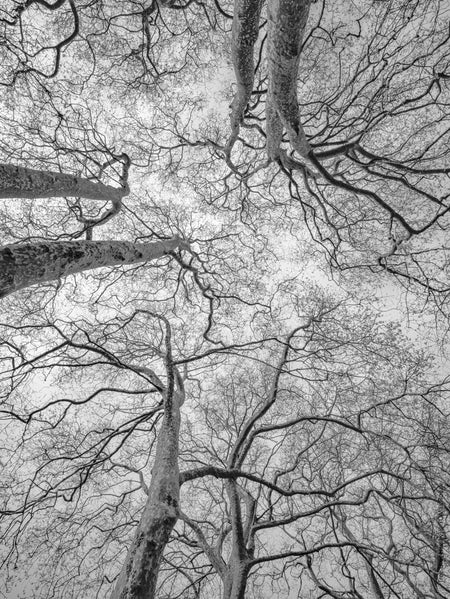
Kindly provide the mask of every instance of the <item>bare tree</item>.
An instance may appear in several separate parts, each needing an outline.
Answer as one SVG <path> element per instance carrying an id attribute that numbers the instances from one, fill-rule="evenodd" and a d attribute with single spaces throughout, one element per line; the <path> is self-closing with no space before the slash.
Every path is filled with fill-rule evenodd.
<path id="1" fill-rule="evenodd" d="M 445 405 L 449 382 L 430 375 L 431 361 L 411 346 L 395 325 L 388 327 L 365 307 L 333 303 L 315 294 L 302 300 L 305 312 L 299 325 L 286 336 L 245 340 L 239 328 L 240 343 L 196 350 L 203 331 L 196 324 L 187 336 L 187 321 L 176 323 L 174 333 L 166 318 L 144 308 L 131 310 L 128 316 L 102 318 L 100 311 L 92 321 L 74 319 L 42 327 L 4 324 L 10 340 L 2 345 L 5 358 L 2 415 L 17 446 L 4 451 L 12 465 L 6 469 L 15 493 L 6 495 L 2 511 L 11 550 L 7 563 L 28 563 L 24 545 L 34 546 L 43 533 L 52 547 L 58 537 L 61 549 L 43 569 L 49 586 L 57 593 L 107 596 L 114 583 L 113 597 L 204 596 L 220 591 L 224 598 L 252 596 L 259 585 L 285 592 L 290 587 L 352 597 L 394 597 L 410 591 L 443 598 L 448 589 L 448 483 L 444 464 L 448 453 Z M 45 377 L 52 382 L 52 395 L 29 398 L 26 389 Z M 36 337 L 46 342 L 37 354 L 30 350 Z M 187 410 L 180 422 L 180 408 L 186 397 Z M 43 559 L 42 551 L 36 551 L 34 560 Z M 105 316 L 113 304 L 106 301 Z"/>
<path id="2" fill-rule="evenodd" d="M 196 447 L 202 456 L 210 455 L 211 465 L 185 471 L 180 475 L 184 485 L 195 485 L 195 501 L 188 500 L 194 493 L 185 491 L 186 513 L 182 517 L 186 527 L 169 556 L 172 567 L 165 568 L 167 580 L 179 579 L 180 594 L 197 585 L 199 597 L 208 595 L 207 580 L 221 578 L 223 598 L 256 596 L 260 587 L 270 593 L 325 593 L 332 597 L 373 597 L 377 599 L 406 595 L 445 597 L 448 592 L 448 502 L 439 490 L 448 487 L 447 473 L 433 470 L 447 453 L 444 431 L 432 450 L 423 436 L 431 421 L 423 415 L 431 411 L 443 427 L 449 411 L 439 412 L 446 402 L 448 380 L 441 385 L 429 385 L 423 377 L 429 364 L 392 330 L 387 336 L 373 319 L 356 320 L 359 329 L 347 330 L 345 314 L 338 309 L 319 314 L 287 338 L 278 363 L 269 359 L 266 367 L 235 364 L 231 382 L 219 379 L 214 388 L 227 408 L 214 409 L 217 399 L 199 399 L 198 412 L 204 425 L 212 429 Z M 395 342 L 402 348 L 396 356 Z M 211 447 L 207 439 L 216 439 Z"/>
<path id="3" fill-rule="evenodd" d="M 9 90 L 27 81 L 36 106 L 48 106 L 48 96 L 58 99 L 56 113 L 64 117 L 63 95 L 78 92 L 64 75 L 71 72 L 70 56 L 81 65 L 77 82 L 88 98 L 91 89 L 116 89 L 124 98 L 129 120 L 121 115 L 121 98 L 117 98 L 117 118 L 104 117 L 109 126 L 125 133 L 134 165 L 147 163 L 206 197 L 210 204 L 238 210 L 246 223 L 258 221 L 260 202 L 286 205 L 287 218 L 304 223 L 328 256 L 331 266 L 343 269 L 365 268 L 395 274 L 405 286 L 433 295 L 440 304 L 448 291 L 443 233 L 448 211 L 446 137 L 448 133 L 448 31 L 443 2 L 393 0 L 383 3 L 367 0 L 357 5 L 283 1 L 267 3 L 237 1 L 233 10 L 226 4 L 208 8 L 192 3 L 152 2 L 141 10 L 132 3 L 107 13 L 96 3 L 82 8 L 71 2 L 29 2 L 4 9 L 3 23 L 7 33 L 5 86 Z M 231 104 L 231 131 L 218 111 L 211 120 L 201 106 L 206 101 L 188 90 L 190 81 L 209 76 L 228 59 L 233 63 L 237 89 Z M 151 128 L 139 112 L 129 108 L 150 90 L 155 98 Z M 54 34 L 39 35 L 31 25 L 33 16 L 54 22 Z M 59 116 L 54 128 L 56 135 L 67 126 Z M 96 59 L 79 61 L 78 47 Z M 164 94 L 162 86 L 169 85 L 174 94 Z M 95 21 L 105 24 L 101 32 L 95 28 Z M 213 57 L 211 43 L 220 49 Z"/>
<path id="4" fill-rule="evenodd" d="M 2 105 L 0 147 L 0 293 L 5 312 L 1 338 L 3 443 L 6 487 L 2 507 L 7 545 L 2 564 L 20 589 L 20 573 L 33 564 L 31 578 L 42 581 L 27 596 L 108 597 L 127 599 L 223 594 L 224 599 L 298 592 L 350 599 L 413 596 L 437 599 L 448 595 L 448 482 L 445 475 L 447 382 L 425 356 L 412 350 L 391 316 L 376 324 L 351 273 L 363 273 L 371 291 L 388 282 L 398 295 L 405 286 L 412 323 L 419 324 L 409 292 L 425 302 L 425 319 L 446 317 L 449 285 L 447 250 L 448 223 L 449 37 L 447 8 L 441 0 L 333 2 L 301 0 L 213 2 L 90 2 L 29 0 L 0 7 Z M 318 293 L 304 294 L 314 278 L 324 287 L 349 286 L 357 310 L 326 300 Z M 431 342 L 424 353 L 437 353 Z"/>
<path id="5" fill-rule="evenodd" d="M 150 326 L 157 338 L 146 349 L 147 356 L 165 368 L 165 377 L 161 376 L 150 366 L 125 362 L 125 357 L 111 353 L 106 344 L 102 346 L 90 339 L 87 330 L 84 335 L 68 337 L 65 328 L 51 327 L 47 334 L 49 349 L 31 360 L 24 359 L 18 369 L 14 368 L 10 371 L 14 395 L 20 390 L 21 384 L 16 377 L 20 369 L 25 379 L 32 375 L 29 365 L 33 362 L 38 370 L 53 362 L 63 377 L 65 367 L 71 362 L 76 370 L 98 369 L 97 374 L 101 375 L 102 363 L 111 374 L 115 369 L 121 371 L 121 379 L 126 387 L 99 387 L 82 400 L 61 397 L 44 403 L 35 409 L 25 406 L 26 414 L 2 409 L 3 415 L 9 414 L 27 432 L 37 424 L 36 433 L 44 447 L 47 442 L 48 420 L 53 418 L 55 408 L 61 407 L 62 411 L 51 425 L 55 430 L 53 445 L 44 450 L 42 455 L 37 457 L 38 463 L 30 481 L 29 492 L 24 496 L 7 502 L 2 511 L 13 522 L 20 523 L 20 514 L 32 516 L 36 508 L 44 510 L 59 503 L 60 496 L 69 502 L 84 495 L 83 489 L 102 472 L 107 472 L 106 465 L 114 470 L 129 467 L 121 465 L 122 445 L 148 421 L 154 431 L 158 417 L 162 415 L 156 441 L 150 445 L 150 451 L 154 453 L 151 481 L 148 487 L 143 483 L 147 499 L 121 572 L 110 597 L 153 597 L 162 554 L 178 515 L 179 476 L 178 469 L 178 434 L 180 423 L 180 408 L 184 400 L 183 381 L 173 361 L 170 323 L 165 317 L 140 309 L 124 321 L 122 328 L 133 327 L 135 320 L 157 322 Z M 60 434 L 63 440 L 71 408 L 85 404 L 96 404 L 96 397 L 112 394 L 119 398 L 157 394 L 161 399 L 143 413 L 140 409 L 134 417 L 125 417 L 121 424 L 96 432 L 89 430 L 81 442 L 84 447 L 81 451 L 66 441 L 64 451 L 57 439 Z M 102 516 L 109 503 L 101 501 L 88 519 L 95 527 L 97 522 L 102 523 Z M 123 372 L 129 372 L 137 388 L 127 390 Z M 20 529 L 13 524 L 9 532 L 19 540 L 21 534 Z M 116 498 L 119 509 L 126 496 L 119 492 Z M 60 470 L 56 465 L 61 459 L 66 465 L 65 471 Z M 55 335 L 65 342 L 54 345 Z M 29 441 L 25 438 L 22 445 L 25 451 Z M 119 331 L 112 322 L 112 334 Z M 110 412 L 110 418 L 116 421 L 116 416 Z M 88 533 L 93 531 L 88 524 Z M 82 388 L 84 374 L 80 380 Z M 139 385 L 139 378 L 145 386 Z"/>
<path id="6" fill-rule="evenodd" d="M 184 400 L 184 389 L 181 377 L 174 367 L 172 355 L 170 325 L 166 318 L 161 317 L 165 327 L 165 362 L 168 382 L 163 386 L 157 379 L 158 390 L 163 394 L 164 414 L 157 441 L 151 481 L 148 491 L 148 498 L 133 541 L 111 597 L 113 599 L 142 599 L 154 596 L 162 556 L 178 517 L 179 495 L 178 446 L 180 422 L 180 408 Z"/>
<path id="7" fill-rule="evenodd" d="M 82 178 L 57 172 L 45 171 L 38 171 L 34 169 L 19 167 L 2 163 L 0 167 L 0 195 L 1 199 L 10 198 L 40 198 L 74 196 L 97 200 L 110 201 L 116 206 L 120 206 L 121 198 L 129 192 L 126 183 L 126 176 L 123 177 L 123 185 L 120 189 Z"/>

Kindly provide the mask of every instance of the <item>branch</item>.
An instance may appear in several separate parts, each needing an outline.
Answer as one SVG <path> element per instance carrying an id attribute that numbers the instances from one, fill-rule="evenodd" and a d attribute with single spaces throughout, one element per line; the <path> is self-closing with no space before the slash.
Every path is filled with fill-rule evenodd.
<path id="1" fill-rule="evenodd" d="M 294 336 L 301 330 L 307 329 L 310 325 L 313 319 L 309 319 L 306 324 L 295 328 L 289 335 L 286 340 L 284 349 L 277 366 L 273 381 L 266 401 L 254 415 L 250 418 L 236 441 L 235 445 L 229 459 L 229 467 L 232 468 L 236 465 L 241 466 L 250 448 L 252 437 L 249 437 L 252 428 L 267 412 L 276 401 L 278 393 L 279 380 L 284 370 L 284 366 L 288 358 L 289 351 L 291 348 L 290 343 Z"/>
<path id="2" fill-rule="evenodd" d="M 197 537 L 198 542 L 204 552 L 219 575 L 223 578 L 225 575 L 226 565 L 222 557 L 208 542 L 199 525 L 182 512 L 180 512 L 179 517 L 193 530 Z"/>

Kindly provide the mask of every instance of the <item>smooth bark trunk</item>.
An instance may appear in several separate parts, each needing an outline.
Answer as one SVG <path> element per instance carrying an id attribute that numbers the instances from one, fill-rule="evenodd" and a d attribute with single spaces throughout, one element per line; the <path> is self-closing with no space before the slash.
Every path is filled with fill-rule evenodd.
<path id="1" fill-rule="evenodd" d="M 176 249 L 187 249 L 187 243 L 180 238 L 175 237 L 168 240 L 145 244 L 135 244 L 130 242 L 112 241 L 81 241 L 59 242 L 44 242 L 5 246 L 0 249 L 0 298 L 32 285 L 53 281 L 71 274 L 102 267 L 145 262 L 155 260 Z"/>
<path id="2" fill-rule="evenodd" d="M 244 523 L 244 518 L 236 481 L 230 479 L 226 483 L 226 488 L 230 503 L 230 510 L 232 533 L 232 549 L 227 569 L 226 575 L 222 578 L 223 582 L 223 599 L 244 599 L 249 569 L 248 560 L 250 556 L 247 549 L 248 535 L 249 531 Z"/>

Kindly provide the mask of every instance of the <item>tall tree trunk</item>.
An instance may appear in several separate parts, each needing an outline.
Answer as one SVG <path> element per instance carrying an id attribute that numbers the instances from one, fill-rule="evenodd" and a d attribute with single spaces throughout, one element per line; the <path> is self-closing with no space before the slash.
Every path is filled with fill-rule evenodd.
<path id="1" fill-rule="evenodd" d="M 297 85 L 299 65 L 303 36 L 308 17 L 311 0 L 269 0 L 268 9 L 268 72 L 269 82 L 266 113 L 267 117 L 267 150 L 269 159 L 273 160 L 279 157 L 279 145 L 281 141 L 281 125 L 287 132 L 292 148 L 298 152 L 301 156 L 306 157 L 310 149 L 301 123 L 297 95 Z"/>
<path id="2" fill-rule="evenodd" d="M 116 187 L 107 185 L 84 178 L 64 173 L 45 170 L 38 170 L 7 164 L 0 164 L 0 199 L 11 198 L 26 198 L 31 199 L 69 196 L 102 201 L 110 201 L 114 204 L 120 203 L 121 199 L 130 192 L 127 185 Z"/>
<path id="3" fill-rule="evenodd" d="M 230 121 L 231 125 L 231 134 L 225 151 L 229 154 L 237 138 L 246 106 L 250 100 L 253 89 L 254 77 L 254 47 L 258 37 L 260 16 L 262 0 L 234 0 L 234 12 L 232 28 L 232 60 L 236 78 L 237 88 L 231 107 Z"/>
<path id="4" fill-rule="evenodd" d="M 145 244 L 135 244 L 130 242 L 112 241 L 89 241 L 43 242 L 6 246 L 0 249 L 0 298 L 16 291 L 36 284 L 48 282 L 72 274 L 101 267 L 145 262 L 155 260 L 176 249 L 188 249 L 187 243 L 177 236 L 172 239 Z"/>
<path id="5" fill-rule="evenodd" d="M 228 571 L 226 575 L 223 579 L 223 588 L 222 599 L 245 599 L 245 594 L 248 576 L 249 572 L 249 568 L 247 564 L 242 562 L 238 559 L 234 559 L 232 558 L 228 567 Z"/>
<path id="6" fill-rule="evenodd" d="M 226 488 L 230 503 L 230 510 L 232 533 L 232 549 L 225 576 L 222 577 L 223 583 L 223 599 L 244 599 L 248 575 L 250 569 L 249 564 L 250 555 L 247 549 L 248 533 L 247 526 L 244 525 L 244 514 L 243 514 L 236 481 L 232 480 L 226 480 Z"/>
<path id="7" fill-rule="evenodd" d="M 147 502 L 133 541 L 113 592 L 110 599 L 154 599 L 159 569 L 165 547 L 168 542 L 173 528 L 178 518 L 179 504 L 178 438 L 180 422 L 179 405 L 175 400 L 171 413 L 165 414 L 158 436 L 156 452 Z"/>

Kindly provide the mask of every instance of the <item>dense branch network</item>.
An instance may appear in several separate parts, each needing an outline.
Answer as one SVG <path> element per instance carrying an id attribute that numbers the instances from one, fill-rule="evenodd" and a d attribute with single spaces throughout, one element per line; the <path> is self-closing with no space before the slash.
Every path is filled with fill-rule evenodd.
<path id="1" fill-rule="evenodd" d="M 258 194 L 268 202 L 289 204 L 291 220 L 303 221 L 313 238 L 322 246 L 332 266 L 344 269 L 364 267 L 397 275 L 405 284 L 416 283 L 430 293 L 446 295 L 449 287 L 445 271 L 445 242 L 441 244 L 439 231 L 447 228 L 449 167 L 447 150 L 449 91 L 449 32 L 444 18 L 445 12 L 440 2 L 366 2 L 361 9 L 304 0 L 236 0 L 232 16 L 228 6 L 219 3 L 211 10 L 195 3 L 151 2 L 141 11 L 135 9 L 104 15 L 95 7 L 75 7 L 81 24 L 74 37 L 96 62 L 81 75 L 82 87 L 98 77 L 119 86 L 120 78 L 101 57 L 99 44 L 108 31 L 116 32 L 107 49 L 123 57 L 122 81 L 134 90 L 152 89 L 160 99 L 161 135 L 142 142 L 138 161 L 165 162 L 159 167 L 191 180 L 196 193 L 205 185 L 212 204 L 235 206 L 238 202 L 244 222 L 258 220 Z M 197 63 L 206 73 L 207 63 L 202 58 L 210 43 L 227 35 L 236 87 L 231 105 L 230 130 L 218 136 L 190 132 L 190 116 L 198 108 L 188 100 L 178 109 L 158 88 L 163 79 L 174 89 L 189 84 L 190 66 Z M 27 33 L 33 45 L 33 34 L 26 21 L 32 14 L 53 15 L 64 32 L 73 6 L 69 1 L 52 3 L 32 1 L 6 11 L 3 20 L 8 31 L 15 32 L 20 22 L 25 36 L 10 47 L 13 55 L 19 46 L 31 65 L 36 58 L 27 47 Z M 56 90 L 63 82 L 64 53 L 74 52 L 71 33 L 57 55 Z M 199 172 L 183 175 L 186 147 L 198 150 L 199 160 L 185 160 Z M 209 164 L 217 165 L 221 156 L 231 173 L 218 167 L 217 181 L 211 181 Z M 22 69 L 18 58 L 20 77 L 39 78 L 39 66 Z M 90 29 L 90 21 L 106 19 L 107 26 L 102 33 Z M 36 38 L 39 52 L 56 47 Z M 224 57 L 218 56 L 212 68 L 221 66 Z M 421 260 L 424 247 L 430 259 Z M 434 232 L 438 242 L 429 241 Z M 84 224 L 91 231 L 89 218 Z M 168 141 L 169 130 L 174 139 Z"/>
<path id="2" fill-rule="evenodd" d="M 366 205 L 380 225 L 382 251 L 375 252 L 373 265 L 423 286 L 431 292 L 448 293 L 448 281 L 440 275 L 439 243 L 435 249 L 436 268 L 421 265 L 414 239 L 426 239 L 424 233 L 446 227 L 449 208 L 448 178 L 450 171 L 447 152 L 441 144 L 448 135 L 445 110 L 449 103 L 447 63 L 450 34 L 447 27 L 427 22 L 426 7 L 416 3 L 407 18 L 416 18 L 436 38 L 429 42 L 426 55 L 413 47 L 416 29 L 406 21 L 407 6 L 388 7 L 373 22 L 375 32 L 365 55 L 355 64 L 345 62 L 346 47 L 342 46 L 339 57 L 332 57 L 339 75 L 323 73 L 322 77 L 330 77 L 330 90 L 315 78 L 311 84 L 311 40 L 324 31 L 321 21 L 323 14 L 311 16 L 311 1 L 281 1 L 267 2 L 267 38 L 261 39 L 259 52 L 266 51 L 267 72 L 263 71 L 259 60 L 257 81 L 253 60 L 256 41 L 248 32 L 257 32 L 256 21 L 262 28 L 259 3 L 235 3 L 232 58 L 237 81 L 237 89 L 231 112 L 231 134 L 225 147 L 227 161 L 239 177 L 245 178 L 247 191 L 257 187 L 258 168 L 253 171 L 238 166 L 230 151 L 239 139 L 243 147 L 256 146 L 250 136 L 237 131 L 238 125 L 265 135 L 267 163 L 278 162 L 289 180 L 292 199 L 300 202 L 310 232 L 325 247 L 335 266 L 354 267 L 358 262 L 349 262 L 342 251 L 353 235 L 359 205 L 362 225 L 367 217 Z M 406 130 L 399 135 L 401 143 L 393 139 L 393 149 L 386 146 L 387 128 L 401 129 L 403 122 Z M 300 104 L 298 95 L 318 96 L 313 88 L 314 81 L 323 92 L 323 98 Z M 430 122 L 428 135 L 425 123 L 418 133 L 412 129 L 414 114 Z M 360 32 L 347 34 L 341 43 L 350 45 L 350 39 L 362 37 Z M 251 105 L 252 98 L 263 91 L 265 99 L 263 115 L 259 98 Z M 356 210 L 340 199 L 344 192 L 355 204 Z M 266 127 L 264 132 L 254 123 L 264 119 Z M 422 63 L 430 65 L 419 74 Z M 346 60 L 355 60 L 350 51 Z M 395 66 L 396 59 L 405 66 Z"/>
<path id="3" fill-rule="evenodd" d="M 440 1 L 335 3 L 300 0 L 242 0 L 209 3 L 167 0 L 123 3 L 28 0 L 0 10 L 5 35 L 2 83 L 5 93 L 0 173 L 1 227 L 6 240 L 0 250 L 0 296 L 90 270 L 90 280 L 72 279 L 73 296 L 53 293 L 20 295 L 0 327 L 0 414 L 5 427 L 5 493 L 1 496 L 0 515 L 5 521 L 7 584 L 23 569 L 41 577 L 45 596 L 152 599 L 156 596 L 239 599 L 268 590 L 271 595 L 326 595 L 339 599 L 422 597 L 441 599 L 449 595 L 448 380 L 426 355 L 422 338 L 415 349 L 389 315 L 379 320 L 352 288 L 351 301 L 332 300 L 319 291 L 324 271 L 298 259 L 306 244 L 301 228 L 305 224 L 334 266 L 386 270 L 437 293 L 448 291 L 448 69 L 450 33 Z M 196 92 L 200 80 L 213 90 L 230 59 L 236 81 L 228 120 L 214 105 L 220 98 Z M 121 268 L 99 273 L 96 268 L 151 263 L 126 278 Z M 84 231 L 72 233 L 69 221 L 74 215 Z M 97 219 L 85 216 L 92 205 L 101 207 Z"/>

